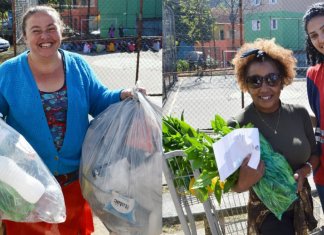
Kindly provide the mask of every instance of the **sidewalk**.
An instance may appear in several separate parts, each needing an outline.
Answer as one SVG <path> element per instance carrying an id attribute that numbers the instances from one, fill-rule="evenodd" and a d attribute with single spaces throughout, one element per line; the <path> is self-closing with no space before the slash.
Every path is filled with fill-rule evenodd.
<path id="1" fill-rule="evenodd" d="M 163 201 L 162 210 L 163 230 L 162 235 L 185 235 L 179 222 L 177 214 L 170 194 L 168 191 L 164 190 L 162 194 L 162 199 Z M 198 235 L 205 235 L 204 221 L 201 219 L 204 214 L 204 210 L 202 204 L 197 204 L 190 207 L 194 215 L 199 218 L 196 222 L 197 232 Z M 314 235 L 320 235 L 320 234 L 324 235 L 324 229 L 320 227 L 324 225 L 324 218 L 320 207 L 319 209 L 320 203 L 319 205 L 318 197 L 315 197 L 315 213 L 321 216 L 319 223 L 319 228 L 311 234 Z M 94 221 L 95 231 L 92 235 L 108 235 L 110 234 L 107 229 L 102 223 L 98 217 L 94 216 Z M 310 178 L 309 180 L 313 191 L 315 188 L 314 182 Z"/>
<path id="2" fill-rule="evenodd" d="M 94 226 L 95 230 L 93 234 L 91 235 L 108 235 L 110 234 L 107 229 L 100 220 L 97 216 L 94 216 Z"/>

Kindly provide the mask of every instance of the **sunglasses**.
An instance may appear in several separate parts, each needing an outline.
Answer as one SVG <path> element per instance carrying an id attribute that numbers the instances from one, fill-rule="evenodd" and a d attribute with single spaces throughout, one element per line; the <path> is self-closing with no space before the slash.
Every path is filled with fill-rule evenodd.
<path id="1" fill-rule="evenodd" d="M 279 85 L 281 81 L 281 76 L 278 74 L 274 73 L 270 73 L 264 76 L 263 77 L 258 75 L 248 76 L 246 79 L 246 83 L 249 88 L 256 89 L 261 87 L 264 81 L 268 86 L 273 87 L 275 87 Z"/>

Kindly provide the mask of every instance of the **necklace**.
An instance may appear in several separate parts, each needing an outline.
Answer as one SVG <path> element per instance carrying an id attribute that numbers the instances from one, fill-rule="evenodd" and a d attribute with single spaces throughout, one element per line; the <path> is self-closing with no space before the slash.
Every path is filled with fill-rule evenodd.
<path id="1" fill-rule="evenodd" d="M 273 134 L 277 134 L 278 133 L 277 130 L 279 125 L 281 112 L 281 107 L 279 107 L 279 110 L 277 122 L 275 126 L 275 128 L 274 128 L 267 123 L 262 117 L 258 110 L 254 107 L 254 109 L 256 112 L 261 121 L 270 129 L 275 133 Z"/>

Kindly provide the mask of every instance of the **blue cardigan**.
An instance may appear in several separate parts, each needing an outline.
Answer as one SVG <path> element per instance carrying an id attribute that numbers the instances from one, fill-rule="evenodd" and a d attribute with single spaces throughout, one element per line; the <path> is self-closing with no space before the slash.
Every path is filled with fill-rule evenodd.
<path id="1" fill-rule="evenodd" d="M 88 113 L 94 117 L 111 104 L 120 101 L 120 94 L 121 90 L 109 90 L 98 81 L 93 71 L 82 57 L 77 54 L 62 50 L 65 60 L 67 93 L 68 99 L 67 124 L 65 136 L 62 148 L 58 151 L 56 150 L 43 108 L 39 92 L 27 60 L 28 51 L 20 55 L 5 62 L 0 66 L 0 111 L 6 119 L 6 122 L 24 136 L 36 151 L 53 174 L 58 175 L 68 173 L 79 169 L 82 145 L 89 124 Z"/>

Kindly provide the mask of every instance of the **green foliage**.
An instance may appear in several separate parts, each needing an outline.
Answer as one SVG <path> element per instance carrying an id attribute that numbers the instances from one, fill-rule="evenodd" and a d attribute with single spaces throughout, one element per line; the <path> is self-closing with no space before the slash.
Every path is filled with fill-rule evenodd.
<path id="1" fill-rule="evenodd" d="M 177 72 L 179 72 L 188 71 L 189 69 L 189 65 L 188 61 L 184 60 L 178 60 L 177 63 Z"/>
<path id="2" fill-rule="evenodd" d="M 162 130 L 164 151 L 167 152 L 175 150 L 184 150 L 186 157 L 176 164 L 173 162 L 169 163 L 172 170 L 176 174 L 176 178 L 186 178 L 186 180 L 175 182 L 178 187 L 185 187 L 189 192 L 188 184 L 189 178 L 184 176 L 192 175 L 192 171 L 198 170 L 201 174 L 192 187 L 196 192 L 195 196 L 202 202 L 208 200 L 208 188 L 215 188 L 214 191 L 215 196 L 219 203 L 220 203 L 222 193 L 228 192 L 236 182 L 238 178 L 238 171 L 229 176 L 225 182 L 220 182 L 218 169 L 216 163 L 212 145 L 216 140 L 230 132 L 233 128 L 229 127 L 225 121 L 217 114 L 212 122 L 213 129 L 215 133 L 215 137 L 211 137 L 205 133 L 195 129 L 185 122 L 182 114 L 181 120 L 177 118 L 169 116 L 162 118 Z M 217 179 L 216 183 L 214 186 L 212 180 L 216 177 Z"/>
<path id="3" fill-rule="evenodd" d="M 163 134 L 163 144 L 165 152 L 183 149 L 187 156 L 179 161 L 176 164 L 170 163 L 176 178 L 181 175 L 185 180 L 181 181 L 175 181 L 177 187 L 181 186 L 186 188 L 186 190 L 193 194 L 202 202 L 206 201 L 212 190 L 219 204 L 220 203 L 222 194 L 228 192 L 235 184 L 239 176 L 239 170 L 237 170 L 222 183 L 219 179 L 219 174 L 212 146 L 214 142 L 226 135 L 235 129 L 240 128 L 238 122 L 234 128 L 227 125 L 227 123 L 222 117 L 218 115 L 210 122 L 215 135 L 210 136 L 195 129 L 185 122 L 182 114 L 181 120 L 170 116 L 162 118 Z M 261 158 L 264 162 L 266 166 L 265 175 L 252 187 L 254 191 L 271 212 L 280 220 L 282 215 L 297 198 L 296 192 L 297 184 L 293 177 L 293 172 L 285 157 L 280 154 L 275 152 L 265 138 L 260 134 L 260 144 Z M 196 180 L 189 184 L 193 179 L 188 175 L 192 175 L 192 171 L 198 171 L 200 174 Z M 253 124 L 249 124 L 242 127 L 245 128 L 252 128 Z"/>
<path id="4" fill-rule="evenodd" d="M 12 9 L 12 5 L 10 0 L 1 0 L 0 3 L 0 12 L 3 13 L 4 13 Z"/>
<path id="5" fill-rule="evenodd" d="M 174 11 L 176 25 L 177 39 L 179 41 L 183 41 L 189 44 L 193 44 L 197 41 L 209 41 L 212 37 L 212 28 L 213 22 L 210 5 L 210 0 L 185 0 L 173 1 L 167 0 L 166 4 L 172 7 Z"/>

